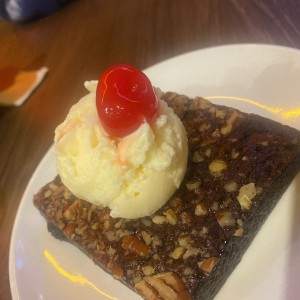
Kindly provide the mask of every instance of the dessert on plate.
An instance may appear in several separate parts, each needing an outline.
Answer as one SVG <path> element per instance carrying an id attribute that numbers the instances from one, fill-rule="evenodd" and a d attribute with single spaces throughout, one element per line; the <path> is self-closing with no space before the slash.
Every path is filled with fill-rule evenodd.
<path id="1" fill-rule="evenodd" d="M 261 226 L 300 169 L 300 131 L 257 115 L 244 113 L 232 108 L 213 104 L 199 96 L 193 99 L 171 92 L 164 93 L 157 89 L 153 89 L 147 77 L 139 71 L 126 65 L 120 65 L 107 70 L 97 82 L 87 82 L 86 86 L 90 92 L 71 109 L 65 121 L 56 129 L 55 142 L 58 176 L 42 188 L 34 197 L 34 204 L 46 219 L 49 231 L 57 238 L 73 243 L 102 268 L 146 299 L 210 299 L 214 297 L 240 260 Z"/>

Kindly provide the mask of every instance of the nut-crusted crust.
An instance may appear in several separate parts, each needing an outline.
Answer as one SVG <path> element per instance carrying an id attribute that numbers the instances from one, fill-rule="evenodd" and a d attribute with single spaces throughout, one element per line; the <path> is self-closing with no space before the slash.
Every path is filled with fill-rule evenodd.
<path id="1" fill-rule="evenodd" d="M 63 185 L 58 177 L 52 182 L 43 187 L 34 198 L 34 203 L 47 220 L 49 230 L 57 237 L 72 242 L 89 256 L 93 261 L 146 299 L 210 299 L 216 294 L 241 257 L 263 222 L 300 168 L 300 135 L 299 131 L 255 115 L 242 113 L 234 109 L 215 105 L 201 98 L 192 99 L 173 93 L 165 93 L 162 98 L 172 107 L 182 120 L 186 129 L 189 143 L 189 159 L 187 173 L 181 186 L 165 206 L 151 216 L 133 220 L 110 217 L 108 209 L 90 204 L 72 195 Z"/>

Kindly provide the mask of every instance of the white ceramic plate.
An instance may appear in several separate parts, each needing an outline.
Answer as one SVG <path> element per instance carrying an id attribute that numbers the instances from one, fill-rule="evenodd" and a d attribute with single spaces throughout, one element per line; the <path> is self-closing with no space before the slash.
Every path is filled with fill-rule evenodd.
<path id="1" fill-rule="evenodd" d="M 176 57 L 156 65 L 146 70 L 153 84 L 165 91 L 169 90 L 193 96 L 198 95 L 212 97 L 213 102 L 233 106 L 248 112 L 254 112 L 300 129 L 300 90 L 299 86 L 300 72 L 300 52 L 289 48 L 261 45 L 234 45 L 206 49 Z M 73 246 L 55 239 L 48 233 L 45 221 L 34 207 L 32 203 L 33 194 L 56 175 L 53 153 L 50 149 L 35 172 L 23 196 L 15 221 L 10 247 L 9 270 L 12 295 L 14 300 L 51 299 L 120 299 L 139 300 L 138 296 L 98 268 L 83 254 Z M 231 299 L 300 299 L 300 287 L 297 279 L 300 272 L 300 202 L 296 203 L 296 199 L 300 194 L 300 173 L 296 178 L 259 233 L 241 262 L 217 296 L 218 300 Z M 276 113 L 269 112 L 273 108 L 278 108 Z"/>

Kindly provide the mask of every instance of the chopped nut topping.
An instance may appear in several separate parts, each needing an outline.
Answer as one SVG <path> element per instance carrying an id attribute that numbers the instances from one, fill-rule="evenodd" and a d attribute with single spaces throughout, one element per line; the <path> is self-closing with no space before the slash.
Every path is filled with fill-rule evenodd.
<path id="1" fill-rule="evenodd" d="M 243 234 L 243 230 L 244 232 L 243 228 L 239 228 L 234 232 L 234 236 L 242 236 Z"/>
<path id="2" fill-rule="evenodd" d="M 226 135 L 230 133 L 232 130 L 232 126 L 233 128 L 232 124 L 229 123 L 227 124 L 223 127 L 221 129 L 221 133 L 222 135 Z"/>
<path id="3" fill-rule="evenodd" d="M 208 157 L 210 157 L 211 153 L 211 149 L 210 148 L 205 150 L 205 155 Z"/>
<path id="4" fill-rule="evenodd" d="M 211 207 L 211 210 L 216 211 L 217 211 L 219 206 L 218 202 L 214 202 Z"/>
<path id="5" fill-rule="evenodd" d="M 186 183 L 186 185 L 187 189 L 191 191 L 199 188 L 200 184 L 200 182 L 198 181 L 193 181 Z"/>
<path id="6" fill-rule="evenodd" d="M 184 259 L 184 260 L 189 258 L 189 257 L 198 255 L 200 251 L 200 249 L 196 248 L 190 248 L 192 249 L 187 249 L 182 258 Z"/>
<path id="7" fill-rule="evenodd" d="M 94 230 L 96 230 L 100 228 L 101 227 L 99 222 L 96 222 L 90 227 Z"/>
<path id="8" fill-rule="evenodd" d="M 239 227 L 243 227 L 243 220 L 242 219 L 238 219 L 237 222 L 237 223 Z"/>
<path id="9" fill-rule="evenodd" d="M 110 221 L 109 220 L 105 220 L 103 224 L 103 230 L 105 231 L 109 230 L 110 226 Z"/>
<path id="10" fill-rule="evenodd" d="M 169 223 L 173 225 L 175 225 L 177 222 L 177 217 L 172 209 L 169 209 L 163 213 L 166 217 Z"/>
<path id="11" fill-rule="evenodd" d="M 217 109 L 216 112 L 216 117 L 221 119 L 225 119 L 224 118 L 226 114 L 227 113 L 223 110 Z"/>
<path id="12" fill-rule="evenodd" d="M 206 236 L 208 232 L 208 228 L 204 226 L 200 232 L 199 233 L 200 236 L 205 237 L 206 237 Z"/>
<path id="13" fill-rule="evenodd" d="M 212 106 L 213 107 L 210 107 L 208 111 L 212 114 L 215 114 L 216 112 L 216 108 Z"/>
<path id="14" fill-rule="evenodd" d="M 114 227 L 116 228 L 120 228 L 122 225 L 124 221 L 125 220 L 121 219 L 119 221 L 115 223 Z"/>
<path id="15" fill-rule="evenodd" d="M 51 196 L 53 192 L 49 189 L 50 190 L 48 190 L 44 193 L 44 197 L 47 198 Z"/>
<path id="16" fill-rule="evenodd" d="M 108 255 L 110 256 L 114 256 L 115 252 L 116 254 L 116 249 L 115 249 L 110 246 L 107 252 Z"/>
<path id="17" fill-rule="evenodd" d="M 186 250 L 182 247 L 177 247 L 170 255 L 173 259 L 177 259 L 182 258 L 182 257 Z"/>
<path id="18" fill-rule="evenodd" d="M 232 131 L 233 125 L 236 120 L 239 116 L 239 114 L 235 111 L 233 111 L 230 116 L 226 121 L 225 127 L 224 125 L 221 129 L 221 134 L 223 135 L 227 135 Z"/>
<path id="19" fill-rule="evenodd" d="M 157 299 L 180 300 L 190 300 L 191 298 L 190 294 L 186 288 L 181 278 L 171 272 L 166 273 L 161 273 L 153 276 L 147 277 L 140 281 L 135 284 L 135 287 L 137 291 L 143 298 L 148 299 Z"/>
<path id="20" fill-rule="evenodd" d="M 244 185 L 240 188 L 239 193 L 239 194 L 237 197 L 237 199 L 240 204 L 242 209 L 247 210 L 249 210 L 250 209 L 252 204 L 252 200 L 256 195 L 256 189 L 254 183 L 250 183 L 245 185 Z"/>
<path id="21" fill-rule="evenodd" d="M 210 123 L 206 122 L 204 123 L 202 123 L 199 127 L 198 125 L 198 130 L 199 132 L 203 132 L 209 129 L 210 129 L 211 126 Z"/>
<path id="22" fill-rule="evenodd" d="M 151 243 L 152 239 L 149 233 L 145 231 L 141 231 L 141 234 L 143 239 L 147 245 L 151 245 L 149 244 Z"/>
<path id="23" fill-rule="evenodd" d="M 159 224 L 157 225 L 163 224 L 167 224 L 168 222 L 167 218 L 164 216 L 159 215 L 155 215 L 152 219 L 152 222 L 155 224 Z"/>
<path id="24" fill-rule="evenodd" d="M 241 196 L 240 197 L 239 195 L 238 200 L 240 204 L 242 209 L 245 210 L 249 210 L 251 208 L 252 202 L 247 195 L 243 195 Z"/>
<path id="25" fill-rule="evenodd" d="M 139 240 L 136 236 L 132 235 L 127 235 L 122 237 L 122 247 L 125 249 L 127 249 L 134 253 L 139 255 L 140 256 L 144 257 L 148 256 L 149 252 L 149 248 L 148 247 L 143 241 Z"/>
<path id="26" fill-rule="evenodd" d="M 227 124 L 233 124 L 240 116 L 240 114 L 236 111 L 234 111 L 236 110 L 232 111 L 230 116 L 226 121 Z"/>
<path id="27" fill-rule="evenodd" d="M 64 229 L 64 233 L 68 238 L 73 239 L 75 234 L 75 229 L 77 226 L 77 224 L 75 223 L 69 223 Z"/>
<path id="28" fill-rule="evenodd" d="M 135 284 L 141 282 L 142 281 L 142 277 L 140 276 L 136 276 L 136 278 L 135 276 L 133 280 Z"/>
<path id="29" fill-rule="evenodd" d="M 202 205 L 204 204 L 199 203 L 201 204 L 197 204 L 195 211 L 195 215 L 199 216 L 203 216 L 207 214 L 207 209 Z"/>
<path id="30" fill-rule="evenodd" d="M 72 194 L 69 190 L 65 190 L 64 193 L 63 197 L 64 195 L 64 199 L 69 200 L 72 196 Z"/>
<path id="31" fill-rule="evenodd" d="M 217 221 L 221 227 L 225 227 L 234 226 L 235 224 L 235 220 L 232 215 L 232 213 L 228 211 L 220 213 L 217 216 Z"/>
<path id="32" fill-rule="evenodd" d="M 174 209 L 178 209 L 176 208 L 180 207 L 182 201 L 180 197 L 177 197 L 173 198 L 170 202 L 170 206 Z"/>
<path id="33" fill-rule="evenodd" d="M 233 181 L 231 181 L 229 182 L 224 185 L 224 189 L 228 192 L 230 193 L 233 192 L 237 191 L 237 183 Z"/>
<path id="34" fill-rule="evenodd" d="M 105 234 L 108 240 L 109 241 L 111 242 L 117 240 L 116 232 L 112 230 L 107 230 L 109 231 L 105 232 Z"/>
<path id="35" fill-rule="evenodd" d="M 160 260 L 160 256 L 156 253 L 153 255 L 153 259 L 156 260 Z"/>
<path id="36" fill-rule="evenodd" d="M 258 195 L 262 193 L 263 189 L 262 187 L 256 187 L 256 194 Z"/>
<path id="37" fill-rule="evenodd" d="M 212 134 L 211 136 L 215 138 L 220 138 L 221 134 L 220 136 L 220 132 L 217 128 Z"/>
<path id="38" fill-rule="evenodd" d="M 191 222 L 191 218 L 189 214 L 186 212 L 182 212 L 181 215 L 181 222 L 184 224 L 186 224 Z"/>
<path id="39" fill-rule="evenodd" d="M 195 163 L 199 163 L 204 161 L 204 160 L 203 156 L 198 152 L 200 151 L 195 151 L 193 155 L 192 161 Z"/>
<path id="40" fill-rule="evenodd" d="M 49 187 L 52 191 L 55 191 L 58 187 L 56 184 L 52 183 L 51 184 L 50 182 Z"/>
<path id="41" fill-rule="evenodd" d="M 206 275 L 209 275 L 215 266 L 217 262 L 217 258 L 215 257 L 211 257 L 202 261 L 198 262 L 198 267 L 203 270 Z"/>
<path id="42" fill-rule="evenodd" d="M 195 100 L 195 102 L 199 103 L 198 104 L 198 108 L 204 110 L 205 110 L 209 109 L 212 105 L 213 104 L 206 99 L 198 97 L 196 97 Z"/>
<path id="43" fill-rule="evenodd" d="M 64 218 L 68 221 L 74 220 L 76 217 L 76 213 L 77 207 L 79 203 L 79 200 L 76 200 L 72 205 L 65 210 L 63 214 Z"/>
<path id="44" fill-rule="evenodd" d="M 154 268 L 152 266 L 148 265 L 147 266 L 143 266 L 142 269 L 143 272 L 145 276 L 149 276 L 153 274 L 154 272 Z"/>
<path id="45" fill-rule="evenodd" d="M 214 160 L 210 163 L 209 168 L 209 169 L 212 175 L 214 176 L 218 176 L 227 169 L 227 163 L 221 160 Z"/>
<path id="46" fill-rule="evenodd" d="M 91 221 L 94 209 L 95 206 L 93 205 L 91 205 L 88 210 L 88 222 L 90 222 Z"/>
<path id="47" fill-rule="evenodd" d="M 111 272 L 114 277 L 114 278 L 118 279 L 122 279 L 123 277 L 123 270 L 116 262 L 112 261 L 108 263 L 107 267 Z"/>
<path id="48" fill-rule="evenodd" d="M 151 245 L 153 245 L 151 246 L 155 249 L 162 245 L 162 242 L 159 237 L 155 235 L 156 236 L 153 236 Z"/>
<path id="49" fill-rule="evenodd" d="M 82 227 L 78 227 L 75 229 L 75 233 L 79 235 L 84 235 L 86 232 L 88 228 L 88 226 L 86 225 Z"/>
<path id="50" fill-rule="evenodd" d="M 61 220 L 63 218 L 62 209 L 59 209 L 55 214 L 56 221 L 57 220 Z"/>
<path id="51" fill-rule="evenodd" d="M 60 186 L 54 190 L 53 193 L 55 196 L 56 196 L 64 192 L 65 190 L 64 186 Z"/>
<path id="52" fill-rule="evenodd" d="M 188 267 L 189 268 L 184 269 L 183 273 L 185 276 L 189 276 L 193 274 L 193 270 L 192 269 Z"/>
<path id="53" fill-rule="evenodd" d="M 190 235 L 183 235 L 185 236 L 180 237 L 178 241 L 180 246 L 186 249 L 188 249 L 192 248 L 192 247 L 194 243 L 194 241 Z"/>
<path id="54" fill-rule="evenodd" d="M 98 241 L 97 246 L 96 244 L 96 248 L 99 252 L 99 250 L 104 250 L 105 248 L 105 243 L 102 241 Z"/>
<path id="55" fill-rule="evenodd" d="M 231 156 L 234 160 L 235 159 L 241 154 L 239 152 L 234 149 L 231 151 Z"/>

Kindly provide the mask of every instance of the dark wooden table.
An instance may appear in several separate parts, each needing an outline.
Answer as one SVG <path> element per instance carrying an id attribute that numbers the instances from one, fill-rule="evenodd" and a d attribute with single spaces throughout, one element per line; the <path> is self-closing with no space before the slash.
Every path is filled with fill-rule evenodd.
<path id="1" fill-rule="evenodd" d="M 109 66 L 119 63 L 127 63 L 142 69 L 176 55 L 198 49 L 225 44 L 246 43 L 261 43 L 274 44 L 300 48 L 300 2 L 296 0 L 168 0 L 111 0 L 107 1 L 95 0 L 77 0 L 55 13 L 39 20 L 20 25 L 16 25 L 0 20 L 0 70 L 9 67 L 19 70 L 32 70 L 46 65 L 49 69 L 49 74 L 43 83 L 23 106 L 16 108 L 0 107 L 0 265 L 0 299 L 11 299 L 8 269 L 9 246 L 14 220 L 20 200 L 28 182 L 37 165 L 53 141 L 53 133 L 57 124 L 62 121 L 70 106 L 85 93 L 83 82 L 89 79 L 96 79 Z"/>

